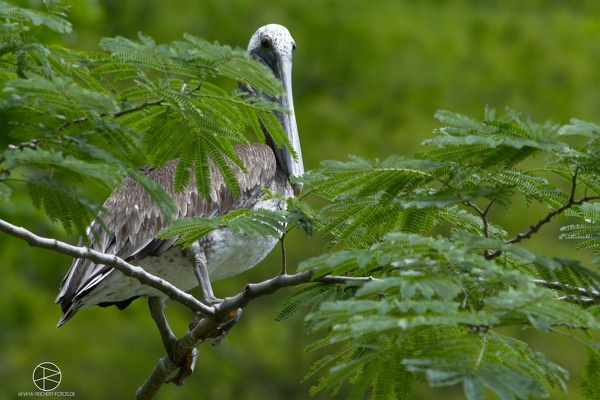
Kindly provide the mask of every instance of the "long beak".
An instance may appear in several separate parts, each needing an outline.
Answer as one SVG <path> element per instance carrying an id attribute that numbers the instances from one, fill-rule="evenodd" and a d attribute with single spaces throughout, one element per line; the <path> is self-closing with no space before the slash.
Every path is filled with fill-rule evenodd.
<path id="1" fill-rule="evenodd" d="M 299 177 L 304 174 L 304 168 L 300 143 L 294 110 L 294 106 L 292 88 L 292 66 L 291 57 L 282 56 L 277 64 L 275 74 L 281 81 L 285 90 L 285 94 L 278 99 L 280 105 L 288 109 L 290 113 L 276 112 L 278 118 L 292 145 L 297 156 L 296 160 L 287 147 L 280 148 L 274 145 L 274 151 L 277 159 L 283 168 L 288 177 L 294 176 Z M 295 196 L 299 196 L 302 190 L 303 183 L 292 183 Z"/>

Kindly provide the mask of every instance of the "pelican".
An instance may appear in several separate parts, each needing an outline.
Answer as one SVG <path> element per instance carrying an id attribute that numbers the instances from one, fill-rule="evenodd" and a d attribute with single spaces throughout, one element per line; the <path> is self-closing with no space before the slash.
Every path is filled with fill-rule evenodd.
<path id="1" fill-rule="evenodd" d="M 204 302 L 215 305 L 219 300 L 214 295 L 210 282 L 233 276 L 253 267 L 265 258 L 277 243 L 277 238 L 255 235 L 234 235 L 228 227 L 214 230 L 185 249 L 175 244 L 176 238 L 161 240 L 157 235 L 166 225 L 166 219 L 146 191 L 133 179 L 125 178 L 122 186 L 114 191 L 103 205 L 107 211 L 103 216 L 107 230 L 92 222 L 87 231 L 90 247 L 103 253 L 115 255 L 168 281 L 185 292 L 200 285 Z M 275 112 L 297 155 L 295 159 L 287 147 L 277 147 L 264 128 L 268 144 L 236 145 L 235 150 L 248 172 L 234 169 L 240 188 L 240 195 L 235 197 L 226 189 L 223 178 L 211 164 L 212 189 L 209 197 L 203 198 L 198 195 L 194 177 L 182 192 L 174 192 L 173 183 L 177 160 L 170 161 L 162 168 L 144 167 L 139 170 L 170 193 L 177 209 L 176 218 L 220 216 L 242 207 L 253 208 L 280 209 L 285 207 L 285 201 L 272 198 L 265 199 L 263 188 L 288 198 L 301 193 L 302 183 L 290 183 L 290 176 L 301 176 L 304 170 L 294 110 L 291 78 L 293 53 L 296 45 L 288 30 L 280 25 L 272 24 L 261 27 L 251 38 L 247 50 L 251 56 L 269 68 L 282 83 L 285 93 L 277 98 L 271 98 L 290 112 Z M 165 294 L 132 278 L 109 266 L 94 263 L 86 259 L 75 259 L 69 271 L 63 280 L 56 301 L 61 306 L 62 314 L 57 326 L 63 325 L 81 309 L 97 305 L 105 307 L 115 305 L 122 310 L 138 297 L 148 298 L 151 313 L 160 330 L 166 348 L 174 339 L 164 317 Z M 243 88 L 252 92 L 252 88 Z"/>

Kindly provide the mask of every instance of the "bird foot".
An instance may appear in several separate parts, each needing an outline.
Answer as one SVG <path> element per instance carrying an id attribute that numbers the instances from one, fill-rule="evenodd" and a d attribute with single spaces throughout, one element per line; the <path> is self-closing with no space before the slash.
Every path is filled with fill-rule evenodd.
<path id="1" fill-rule="evenodd" d="M 242 310 L 243 309 L 239 308 L 231 311 L 228 315 L 229 319 L 219 325 L 216 330 L 212 332 L 209 336 L 214 339 L 212 345 L 215 346 L 219 345 L 222 340 L 223 340 L 240 318 L 242 314 Z"/>
<path id="2" fill-rule="evenodd" d="M 224 322 L 220 324 L 217 328 L 208 335 L 208 337 L 213 338 L 213 346 L 219 345 L 222 340 L 223 340 L 240 318 L 242 314 L 242 310 L 243 309 L 239 308 L 228 313 L 227 318 Z M 189 329 L 192 330 L 198 324 L 203 317 L 197 315 L 191 323 L 190 322 Z"/>
<path id="3" fill-rule="evenodd" d="M 172 334 L 164 335 L 163 344 L 169 358 L 169 359 L 179 367 L 178 371 L 176 375 L 166 380 L 165 383 L 173 383 L 181 387 L 185 382 L 185 381 L 194 371 L 198 356 L 198 350 L 195 348 L 185 354 L 177 360 L 176 357 L 179 340 Z"/>
<path id="4" fill-rule="evenodd" d="M 187 353 L 177 362 L 176 362 L 179 367 L 179 369 L 176 375 L 166 380 L 165 383 L 173 383 L 178 386 L 182 386 L 186 380 L 194 371 L 198 356 L 199 353 L 197 349 L 194 348 L 193 350 Z"/>

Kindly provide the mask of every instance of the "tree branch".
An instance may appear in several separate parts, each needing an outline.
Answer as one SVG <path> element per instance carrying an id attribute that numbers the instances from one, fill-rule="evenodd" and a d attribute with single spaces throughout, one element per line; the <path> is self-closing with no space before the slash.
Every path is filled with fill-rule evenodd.
<path id="1" fill-rule="evenodd" d="M 565 285 L 559 282 L 551 282 L 539 279 L 532 279 L 531 282 L 539 286 L 546 287 L 546 288 L 558 290 L 569 293 L 569 292 L 578 294 L 584 296 L 584 298 L 573 296 L 564 296 L 558 299 L 565 300 L 574 300 L 577 302 L 582 302 L 587 304 L 592 303 L 597 303 L 598 300 L 600 300 L 600 292 L 596 290 L 577 287 L 573 287 L 569 285 Z"/>
<path id="2" fill-rule="evenodd" d="M 349 283 L 365 283 L 377 279 L 372 277 L 350 277 L 326 275 L 312 280 L 316 270 L 312 269 L 290 275 L 280 275 L 262 282 L 246 285 L 242 291 L 235 296 L 227 298 L 221 303 L 215 306 L 217 310 L 216 317 L 203 318 L 185 334 L 179 339 L 173 356 L 179 362 L 174 362 L 167 356 L 160 359 L 147 379 L 136 393 L 136 400 L 146 400 L 154 397 L 163 383 L 169 381 L 169 375 L 189 362 L 189 355 L 202 343 L 220 333 L 219 329 L 222 320 L 234 314 L 236 310 L 246 307 L 251 301 L 260 297 L 272 294 L 281 289 L 311 282 L 334 283 L 338 284 Z M 178 378 L 174 382 L 181 382 Z"/>
<path id="3" fill-rule="evenodd" d="M 0 219 L 0 231 L 24 240 L 31 246 L 52 250 L 76 258 L 83 258 L 115 268 L 124 274 L 161 291 L 174 300 L 186 306 L 203 317 L 178 342 L 173 355 L 176 362 L 165 356 L 158 361 L 150 375 L 136 393 L 136 399 L 152 399 L 174 370 L 180 369 L 180 374 L 191 374 L 197 355 L 196 346 L 210 338 L 216 338 L 215 345 L 227 333 L 222 324 L 236 314 L 237 310 L 246 307 L 253 299 L 274 293 L 281 289 L 311 282 L 317 282 L 341 284 L 348 283 L 365 283 L 377 279 L 372 277 L 349 277 L 328 275 L 313 279 L 316 270 L 312 269 L 291 275 L 283 274 L 259 283 L 246 285 L 242 291 L 235 296 L 227 298 L 221 303 L 211 307 L 205 305 L 189 294 L 182 291 L 165 280 L 150 274 L 140 267 L 129 264 L 117 256 L 109 255 L 84 247 L 73 246 L 55 239 L 50 239 L 36 235 L 24 228 L 13 225 L 6 221 Z M 172 380 L 183 385 L 186 375 Z"/>
<path id="4" fill-rule="evenodd" d="M 473 208 L 479 215 L 482 221 L 483 225 L 482 231 L 484 237 L 489 238 L 489 223 L 488 214 L 490 210 L 492 205 L 494 204 L 494 200 L 491 200 L 483 211 L 476 204 L 471 201 L 467 202 L 466 205 Z M 484 250 L 484 256 L 486 259 L 490 256 L 489 250 Z"/>
<path id="5" fill-rule="evenodd" d="M 103 264 L 115 268 L 125 275 L 136 279 L 145 284 L 161 291 L 173 300 L 178 302 L 190 308 L 195 312 L 204 316 L 215 316 L 215 311 L 214 307 L 210 307 L 205 305 L 192 296 L 176 287 L 167 281 L 163 279 L 148 273 L 142 268 L 130 264 L 115 255 L 108 255 L 89 248 L 75 246 L 53 239 L 46 238 L 36 235 L 22 227 L 18 227 L 0 219 L 0 231 L 21 239 L 27 242 L 30 246 L 53 250 L 60 253 L 76 258 L 83 258 L 88 259 L 98 264 Z"/>
<path id="6" fill-rule="evenodd" d="M 536 224 L 531 225 L 528 231 L 518 234 L 512 239 L 505 241 L 506 244 L 511 244 L 518 243 L 526 239 L 529 239 L 545 225 L 551 221 L 555 217 L 559 215 L 568 209 L 578 205 L 581 205 L 587 202 L 600 199 L 600 196 L 585 196 L 579 200 L 575 200 L 575 193 L 577 185 L 577 179 L 578 173 L 575 171 L 572 178 L 572 185 L 569 200 L 562 206 L 550 212 L 544 217 L 539 220 Z M 502 250 L 498 250 L 485 256 L 487 260 L 494 259 L 502 254 Z"/>
<path id="7" fill-rule="evenodd" d="M 31 139 L 33 140 L 16 145 L 9 144 L 6 151 L 10 151 L 21 150 L 21 151 L 26 148 L 35 149 L 37 148 L 40 139 Z M 10 174 L 11 169 L 2 169 L 0 172 L 3 175 L 0 180 L 5 180 Z M 6 156 L 4 151 L 0 157 L 0 163 L 2 163 L 6 160 Z"/>

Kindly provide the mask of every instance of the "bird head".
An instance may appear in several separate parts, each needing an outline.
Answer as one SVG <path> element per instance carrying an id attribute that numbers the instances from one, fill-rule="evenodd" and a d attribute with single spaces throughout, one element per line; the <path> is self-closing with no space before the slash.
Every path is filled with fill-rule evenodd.
<path id="1" fill-rule="evenodd" d="M 292 88 L 292 55 L 296 48 L 296 44 L 288 30 L 283 25 L 271 24 L 259 28 L 251 38 L 247 49 L 249 54 L 268 68 L 282 83 L 284 94 L 276 98 L 272 98 L 262 94 L 258 94 L 271 100 L 286 108 L 289 112 L 276 111 L 275 113 L 296 153 L 297 157 L 293 157 L 289 149 L 285 146 L 279 147 L 270 139 L 277 161 L 288 177 L 303 175 L 304 169 L 298 131 L 294 111 Z M 297 197 L 302 192 L 302 183 L 297 182 L 292 184 L 294 193 Z"/>

